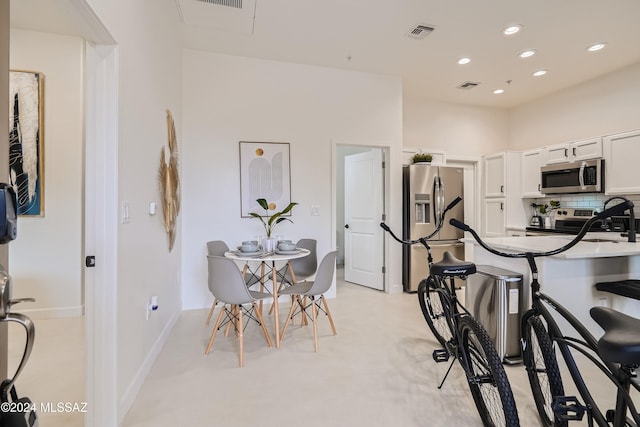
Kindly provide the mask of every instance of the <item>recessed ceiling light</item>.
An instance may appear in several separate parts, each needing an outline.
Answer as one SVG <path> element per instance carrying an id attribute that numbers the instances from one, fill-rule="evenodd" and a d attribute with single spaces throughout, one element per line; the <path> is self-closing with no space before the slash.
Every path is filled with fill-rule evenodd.
<path id="1" fill-rule="evenodd" d="M 591 52 L 595 52 L 601 50 L 605 48 L 607 43 L 603 42 L 602 43 L 598 43 L 590 46 L 586 49 Z"/>
<path id="2" fill-rule="evenodd" d="M 495 94 L 500 94 L 504 93 L 504 90 L 502 89 L 497 89 L 492 92 Z"/>
<path id="3" fill-rule="evenodd" d="M 467 57 L 464 57 L 458 60 L 458 64 L 463 65 L 467 64 L 471 62 L 471 59 Z"/>
<path id="4" fill-rule="evenodd" d="M 523 58 L 528 58 L 534 55 L 537 52 L 533 49 L 529 49 L 524 51 L 519 54 L 519 57 L 525 59 Z"/>
<path id="5" fill-rule="evenodd" d="M 533 73 L 533 76 L 537 77 L 545 75 L 549 71 L 545 70 L 538 70 Z"/>
<path id="6" fill-rule="evenodd" d="M 513 35 L 519 32 L 522 28 L 522 26 L 520 25 L 512 25 L 504 29 L 503 34 L 506 35 Z"/>

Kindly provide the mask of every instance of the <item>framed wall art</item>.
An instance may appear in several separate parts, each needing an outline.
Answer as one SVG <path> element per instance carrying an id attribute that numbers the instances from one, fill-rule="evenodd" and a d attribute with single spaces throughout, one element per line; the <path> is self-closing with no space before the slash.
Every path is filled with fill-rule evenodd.
<path id="1" fill-rule="evenodd" d="M 291 202 L 290 187 L 290 143 L 252 142 L 239 141 L 240 167 L 241 211 L 241 217 L 250 217 L 249 212 L 264 212 L 256 200 L 260 198 L 266 199 L 270 206 L 271 210 L 282 210 Z"/>
<path id="2" fill-rule="evenodd" d="M 44 216 L 44 189 L 43 182 L 44 178 L 43 135 L 43 73 L 28 71 L 17 71 L 11 70 L 9 74 L 9 164 L 10 182 L 17 194 L 18 206 L 18 214 L 28 216 Z"/>

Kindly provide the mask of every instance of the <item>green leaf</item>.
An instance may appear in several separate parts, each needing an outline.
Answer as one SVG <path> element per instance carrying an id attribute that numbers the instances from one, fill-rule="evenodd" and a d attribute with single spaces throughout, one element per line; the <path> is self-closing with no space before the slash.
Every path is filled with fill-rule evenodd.
<path id="1" fill-rule="evenodd" d="M 263 209 L 268 210 L 268 203 L 265 198 L 260 198 L 255 201 L 263 208 Z"/>

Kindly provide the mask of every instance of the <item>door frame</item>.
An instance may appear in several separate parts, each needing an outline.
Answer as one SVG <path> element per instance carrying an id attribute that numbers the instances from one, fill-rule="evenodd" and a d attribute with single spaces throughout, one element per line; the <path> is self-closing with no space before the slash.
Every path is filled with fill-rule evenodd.
<path id="1" fill-rule="evenodd" d="M 113 45 L 93 45 L 87 42 L 85 57 L 91 55 L 95 61 L 85 61 L 87 80 L 95 81 L 92 90 L 86 90 L 85 123 L 85 249 L 84 256 L 96 255 L 96 266 L 90 270 L 85 268 L 85 397 L 90 410 L 86 415 L 85 424 L 100 427 L 117 425 L 120 419 L 117 386 L 118 371 L 117 364 L 118 322 L 117 270 L 118 184 L 117 170 L 118 124 L 118 48 Z"/>
<path id="2" fill-rule="evenodd" d="M 383 160 L 385 164 L 383 171 L 383 177 L 384 181 L 383 190 L 383 212 L 386 218 L 389 218 L 390 194 L 390 167 L 389 163 L 391 148 L 391 144 L 385 142 L 369 140 L 367 141 L 355 140 L 348 138 L 332 138 L 332 151 L 331 155 L 332 169 L 332 184 L 331 189 L 332 207 L 331 230 L 334 241 L 334 247 L 338 247 L 337 236 L 337 185 L 344 185 L 344 182 L 338 182 L 337 171 L 337 146 L 349 146 L 361 148 L 380 149 L 383 153 Z M 381 241 L 383 257 L 381 267 L 385 268 L 383 275 L 383 292 L 388 293 L 391 291 L 390 280 L 389 255 L 386 249 L 388 239 L 384 233 Z"/>

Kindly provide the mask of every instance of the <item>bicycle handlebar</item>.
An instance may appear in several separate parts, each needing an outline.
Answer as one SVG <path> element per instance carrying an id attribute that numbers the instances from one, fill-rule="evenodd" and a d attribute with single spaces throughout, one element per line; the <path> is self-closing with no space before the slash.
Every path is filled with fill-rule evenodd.
<path id="1" fill-rule="evenodd" d="M 564 252 L 577 244 L 584 236 L 595 222 L 613 216 L 622 214 L 623 212 L 634 208 L 634 204 L 630 201 L 626 201 L 601 212 L 589 219 L 583 226 L 573 240 L 561 247 L 550 251 L 541 252 L 506 253 L 496 250 L 490 246 L 480 238 L 476 231 L 466 224 L 454 218 L 449 221 L 451 225 L 464 231 L 471 233 L 475 240 L 486 250 L 496 255 L 509 258 L 524 258 L 528 256 L 539 257 L 554 255 Z"/>
<path id="2" fill-rule="evenodd" d="M 412 245 L 418 243 L 425 245 L 427 240 L 428 240 L 438 233 L 442 227 L 446 213 L 458 204 L 463 199 L 459 196 L 452 201 L 447 206 L 442 212 L 439 219 L 440 219 L 439 223 L 435 230 L 427 236 L 422 237 L 418 239 L 412 240 L 403 240 L 396 236 L 386 223 L 382 222 L 380 223 L 380 227 L 387 232 L 397 241 L 402 244 L 408 245 Z"/>

